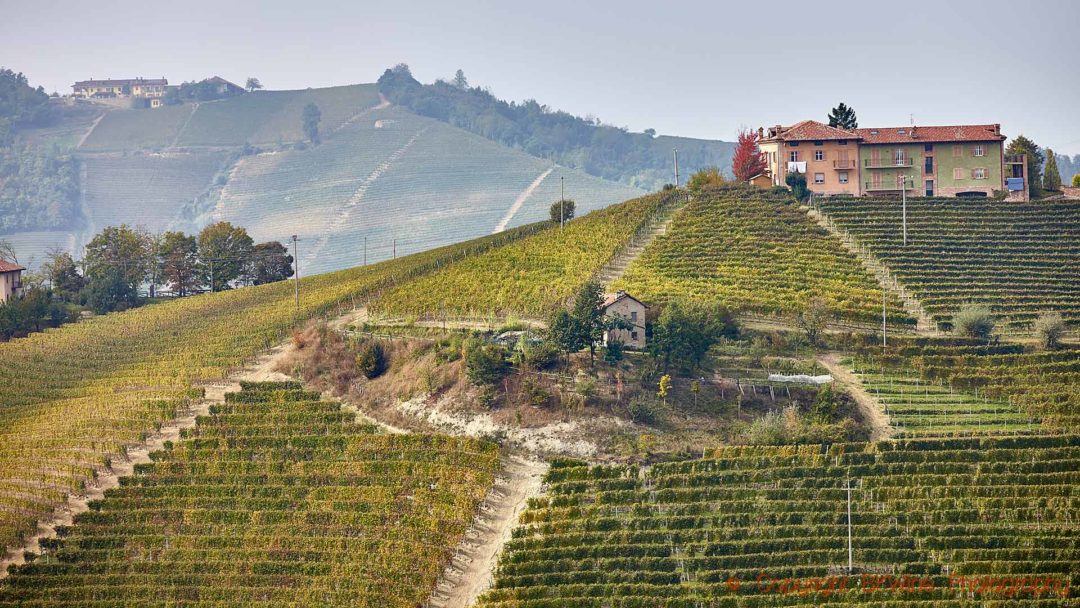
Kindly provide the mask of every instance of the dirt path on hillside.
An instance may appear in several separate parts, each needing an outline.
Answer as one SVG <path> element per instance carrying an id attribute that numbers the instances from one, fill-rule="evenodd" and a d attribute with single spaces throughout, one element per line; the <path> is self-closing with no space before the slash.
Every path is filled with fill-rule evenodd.
<path id="1" fill-rule="evenodd" d="M 546 463 L 515 456 L 509 456 L 495 483 L 481 504 L 478 515 L 466 532 L 449 564 L 441 575 L 425 607 L 433 608 L 466 608 L 473 605 L 479 596 L 492 586 L 497 561 L 530 498 L 541 495 L 543 478 L 548 468 Z"/>
<path id="2" fill-rule="evenodd" d="M 82 147 L 82 146 L 98 125 L 103 119 L 107 111 L 105 111 L 99 116 L 95 119 L 85 133 L 81 137 L 79 141 L 75 147 L 76 150 Z"/>
<path id="3" fill-rule="evenodd" d="M 542 173 L 516 197 L 512 204 L 496 226 L 492 233 L 498 233 L 504 231 L 507 227 L 509 223 L 524 204 L 532 195 L 540 185 L 553 171 L 555 167 L 553 166 Z"/>
<path id="4" fill-rule="evenodd" d="M 860 412 L 871 428 L 871 441 L 877 441 L 888 439 L 894 431 L 881 403 L 864 388 L 860 380 L 856 376 L 840 363 L 839 355 L 835 353 L 828 353 L 819 356 L 817 360 L 847 391 L 855 399 Z"/>

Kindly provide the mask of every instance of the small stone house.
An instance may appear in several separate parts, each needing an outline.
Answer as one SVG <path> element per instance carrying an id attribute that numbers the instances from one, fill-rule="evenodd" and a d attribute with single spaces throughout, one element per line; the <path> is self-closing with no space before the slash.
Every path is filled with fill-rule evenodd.
<path id="1" fill-rule="evenodd" d="M 19 294 L 22 288 L 21 275 L 25 268 L 16 264 L 0 260 L 0 303 L 7 302 L 8 299 Z"/>
<path id="2" fill-rule="evenodd" d="M 609 341 L 618 340 L 626 347 L 639 350 L 644 349 L 646 345 L 645 324 L 645 316 L 648 306 L 624 291 L 606 294 L 602 308 L 605 316 L 617 316 L 627 321 L 632 325 L 632 329 L 613 329 L 606 332 L 604 340 L 605 346 Z"/>

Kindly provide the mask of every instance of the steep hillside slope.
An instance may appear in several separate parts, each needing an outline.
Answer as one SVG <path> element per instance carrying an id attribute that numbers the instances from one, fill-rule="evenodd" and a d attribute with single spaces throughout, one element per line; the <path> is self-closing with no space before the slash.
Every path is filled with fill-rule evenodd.
<path id="1" fill-rule="evenodd" d="M 390 284 L 431 271 L 454 260 L 473 255 L 531 233 L 538 227 L 530 226 L 380 264 L 302 279 L 299 308 L 294 306 L 294 286 L 287 282 L 190 297 L 95 318 L 0 345 L 0 481 L 0 551 L 13 548 L 35 532 L 37 523 L 93 482 L 95 476 L 166 422 L 188 408 L 202 393 L 197 383 L 222 379 L 247 359 L 280 342 L 302 321 L 327 314 L 339 307 L 355 305 Z"/>
<path id="2" fill-rule="evenodd" d="M 966 302 L 985 303 L 1001 316 L 1006 330 L 1025 332 L 1041 310 L 1058 311 L 1074 327 L 1080 325 L 1080 215 L 1080 201 L 1055 201 L 1020 203 L 957 199 L 910 199 L 907 204 L 908 245 L 903 245 L 902 210 L 898 200 L 855 199 L 821 199 L 819 208 L 836 227 L 847 232 L 890 270 L 891 274 L 916 296 L 941 328 L 949 329 L 952 315 Z"/>
<path id="3" fill-rule="evenodd" d="M 844 250 L 840 242 L 798 210 L 787 196 L 774 196 L 748 187 L 728 187 L 700 193 L 692 202 L 677 213 L 665 234 L 657 237 L 614 285 L 650 302 L 663 302 L 680 299 L 717 302 L 736 311 L 773 315 L 792 315 L 804 309 L 813 297 L 825 298 L 833 314 L 844 319 L 881 323 L 882 290 L 873 276 Z M 889 298 L 888 315 L 893 323 L 914 324 L 895 298 Z"/>
<path id="4" fill-rule="evenodd" d="M 490 233 L 500 226 L 515 226 L 544 217 L 563 176 L 566 180 L 567 196 L 576 200 L 581 213 L 639 194 L 634 189 L 589 177 L 579 172 L 555 168 L 550 163 L 498 145 L 455 128 L 394 108 L 377 109 L 344 126 L 319 147 L 248 156 L 238 163 L 207 220 L 225 220 L 245 225 L 257 240 L 284 239 L 295 233 L 303 240 L 300 250 L 301 269 L 310 274 L 364 263 L 365 238 L 368 262 L 390 258 L 397 254 L 409 253 Z"/>
<path id="5" fill-rule="evenodd" d="M 321 89 L 261 92 L 218 101 L 148 110 L 109 110 L 94 125 L 89 112 L 72 113 L 72 125 L 54 132 L 68 142 L 80 127 L 87 135 L 78 150 L 82 228 L 66 232 L 7 235 L 20 246 L 19 256 L 40 265 L 48 248 L 58 245 L 76 252 L 94 232 L 111 224 L 128 223 L 156 232 L 172 228 L 195 232 L 213 220 L 226 220 L 246 227 L 256 240 L 287 240 L 294 234 L 301 236 L 300 263 L 304 275 L 350 267 L 467 239 L 542 219 L 563 185 L 582 213 L 643 194 L 638 189 L 592 177 L 399 108 L 382 101 L 374 84 Z M 301 110 L 309 101 L 321 107 L 321 145 L 301 145 Z"/>
<path id="6" fill-rule="evenodd" d="M 381 433 L 374 426 L 356 424 L 354 414 L 290 383 L 246 385 L 200 418 L 179 443 L 153 455 L 153 463 L 137 465 L 135 473 L 79 517 L 47 561 L 21 566 L 0 588 L 0 606 L 91 606 L 107 597 L 120 605 L 158 606 L 271 605 L 415 607 L 426 597 L 494 477 L 498 456 L 496 444 L 461 438 Z"/>

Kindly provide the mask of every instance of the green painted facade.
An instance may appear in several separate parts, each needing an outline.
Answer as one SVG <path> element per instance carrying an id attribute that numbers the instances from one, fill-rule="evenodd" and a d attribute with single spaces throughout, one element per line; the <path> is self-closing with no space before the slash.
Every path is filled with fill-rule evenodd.
<path id="1" fill-rule="evenodd" d="M 868 195 L 899 191 L 899 175 L 903 175 L 907 182 L 910 195 L 921 196 L 926 194 L 926 181 L 933 180 L 934 195 L 951 195 L 966 191 L 982 191 L 989 194 L 994 190 L 1002 190 L 1002 149 L 1000 140 L 983 142 L 966 142 L 954 144 L 950 142 L 932 143 L 933 151 L 927 151 L 924 144 L 859 144 L 859 159 L 862 193 Z M 925 169 L 926 156 L 933 156 L 933 170 L 928 173 Z M 985 179 L 975 179 L 974 173 L 977 168 L 985 169 Z M 905 164 L 897 166 L 897 150 L 902 150 Z M 960 146 L 960 156 L 954 156 L 954 145 Z M 976 146 L 982 146 L 982 156 L 976 156 Z M 955 169 L 960 169 L 958 179 Z M 875 180 L 875 174 L 881 176 Z"/>

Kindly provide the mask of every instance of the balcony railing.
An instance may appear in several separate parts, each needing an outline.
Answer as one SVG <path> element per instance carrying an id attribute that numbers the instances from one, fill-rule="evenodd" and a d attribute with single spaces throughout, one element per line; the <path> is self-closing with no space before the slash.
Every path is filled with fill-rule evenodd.
<path id="1" fill-rule="evenodd" d="M 878 183 L 868 182 L 864 182 L 864 191 L 870 192 L 871 191 L 895 191 L 899 192 L 902 188 L 901 184 L 888 182 Z M 906 189 L 913 190 L 913 186 L 909 184 Z"/>
<path id="2" fill-rule="evenodd" d="M 833 160 L 833 166 L 834 170 L 851 170 L 855 168 L 855 161 L 852 159 L 843 159 L 839 160 Z"/>
<path id="3" fill-rule="evenodd" d="M 1024 155 L 1004 155 L 1004 164 L 1022 164 L 1025 162 Z"/>
<path id="4" fill-rule="evenodd" d="M 876 159 L 864 159 L 864 168 L 908 168 L 913 166 L 914 159 L 909 157 L 907 158 L 887 158 L 875 160 Z"/>

